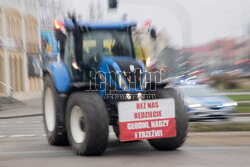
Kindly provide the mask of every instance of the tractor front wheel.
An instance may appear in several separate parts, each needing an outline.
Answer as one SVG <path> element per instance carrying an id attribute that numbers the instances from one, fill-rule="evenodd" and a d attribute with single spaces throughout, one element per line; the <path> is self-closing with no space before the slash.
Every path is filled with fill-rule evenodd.
<path id="1" fill-rule="evenodd" d="M 64 114 L 59 112 L 63 112 L 62 111 L 59 100 L 59 96 L 54 85 L 54 84 L 51 79 L 48 75 L 44 77 L 44 83 L 43 102 L 43 117 L 44 127 L 47 138 L 49 144 L 54 145 L 68 145 L 67 134 L 66 136 L 65 126 L 65 122 L 59 119 L 58 114 Z"/>
<path id="2" fill-rule="evenodd" d="M 108 133 L 109 119 L 105 104 L 103 100 L 99 95 L 95 93 L 78 92 L 72 94 L 69 99 L 67 103 L 66 116 L 66 125 L 68 137 L 70 143 L 74 152 L 79 155 L 98 155 L 102 154 L 105 150 L 108 142 Z"/>

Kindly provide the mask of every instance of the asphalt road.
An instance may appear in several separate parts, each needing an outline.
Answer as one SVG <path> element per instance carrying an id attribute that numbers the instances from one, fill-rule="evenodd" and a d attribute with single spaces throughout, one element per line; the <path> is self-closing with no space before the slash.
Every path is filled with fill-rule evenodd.
<path id="1" fill-rule="evenodd" d="M 185 144 L 177 150 L 173 151 L 156 151 L 149 145 L 147 141 L 143 141 L 124 143 L 119 143 L 112 131 L 110 133 L 109 145 L 106 151 L 102 156 L 86 157 L 77 156 L 72 152 L 70 147 L 58 147 L 48 145 L 44 134 L 42 120 L 41 116 L 33 117 L 9 119 L 4 119 L 0 120 L 0 167 L 39 167 L 58 166 L 63 167 L 74 166 L 99 166 L 134 166 L 138 167 L 141 166 L 145 167 L 150 166 L 170 166 L 177 167 L 181 166 L 186 167 L 209 167 L 214 166 L 237 167 L 241 166 L 246 167 L 250 167 L 250 132 L 208 133 L 190 133 Z"/>

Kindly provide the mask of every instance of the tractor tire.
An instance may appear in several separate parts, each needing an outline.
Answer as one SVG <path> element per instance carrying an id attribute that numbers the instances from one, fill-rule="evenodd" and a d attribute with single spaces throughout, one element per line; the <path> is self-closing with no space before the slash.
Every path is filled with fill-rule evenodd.
<path id="1" fill-rule="evenodd" d="M 186 109 L 183 101 L 180 95 L 174 89 L 170 88 L 165 88 L 167 89 L 162 89 L 156 90 L 155 95 L 157 99 L 166 98 L 174 98 L 175 102 L 175 107 L 176 127 L 176 137 L 171 138 L 167 138 L 151 139 L 148 140 L 151 145 L 152 146 L 156 149 L 161 150 L 174 150 L 179 147 L 184 143 L 187 134 L 188 126 L 188 117 Z"/>
<path id="2" fill-rule="evenodd" d="M 117 138 L 118 140 L 119 138 L 119 132 L 120 134 L 119 129 L 119 125 L 113 125 L 112 127 L 115 134 Z"/>
<path id="3" fill-rule="evenodd" d="M 78 155 L 99 155 L 103 153 L 107 147 L 109 131 L 108 126 L 109 128 L 109 119 L 105 104 L 102 98 L 96 93 L 76 92 L 71 95 L 67 103 L 66 112 L 66 125 L 68 138 L 74 152 Z"/>
<path id="4" fill-rule="evenodd" d="M 67 135 L 65 129 L 65 120 L 64 122 L 59 119 L 58 115 L 60 115 L 59 112 L 61 112 L 61 104 L 59 101 L 59 96 L 53 82 L 48 74 L 44 78 L 44 83 L 43 102 L 43 117 L 44 127 L 45 133 L 47 137 L 48 143 L 52 145 L 68 145 Z"/>

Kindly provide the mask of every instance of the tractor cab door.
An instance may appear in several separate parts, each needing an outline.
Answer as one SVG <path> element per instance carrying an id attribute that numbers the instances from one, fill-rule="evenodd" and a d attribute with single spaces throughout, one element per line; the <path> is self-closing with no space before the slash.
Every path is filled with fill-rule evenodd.
<path id="1" fill-rule="evenodd" d="M 95 72 L 92 70 L 97 68 L 93 62 L 94 60 L 95 62 L 95 58 L 91 56 L 91 57 L 85 54 L 84 53 L 83 46 L 83 42 L 82 37 L 83 39 L 83 33 L 80 31 L 77 30 L 73 31 L 69 31 L 66 36 L 65 44 L 64 49 L 64 62 L 67 67 L 72 81 L 75 82 L 88 82 L 94 78 Z M 93 76 L 89 75 L 93 73 Z"/>

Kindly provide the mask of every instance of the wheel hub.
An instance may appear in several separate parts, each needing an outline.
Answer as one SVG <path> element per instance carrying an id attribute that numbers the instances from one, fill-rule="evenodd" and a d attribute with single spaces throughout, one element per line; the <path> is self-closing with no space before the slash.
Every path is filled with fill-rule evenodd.
<path id="1" fill-rule="evenodd" d="M 48 131 L 53 131 L 55 128 L 55 103 L 53 98 L 53 94 L 51 88 L 48 87 L 45 92 L 45 102 L 44 107 L 45 111 L 44 115 L 45 113 L 45 120 Z"/>
<path id="2" fill-rule="evenodd" d="M 79 124 L 81 125 L 79 125 L 82 131 L 85 132 L 84 125 L 84 117 L 81 117 L 79 121 Z"/>
<path id="3" fill-rule="evenodd" d="M 70 119 L 70 125 L 71 133 L 73 138 L 76 143 L 82 143 L 85 139 L 86 134 L 85 133 L 85 123 L 83 113 L 80 107 L 78 106 L 74 106 L 72 109 Z"/>

